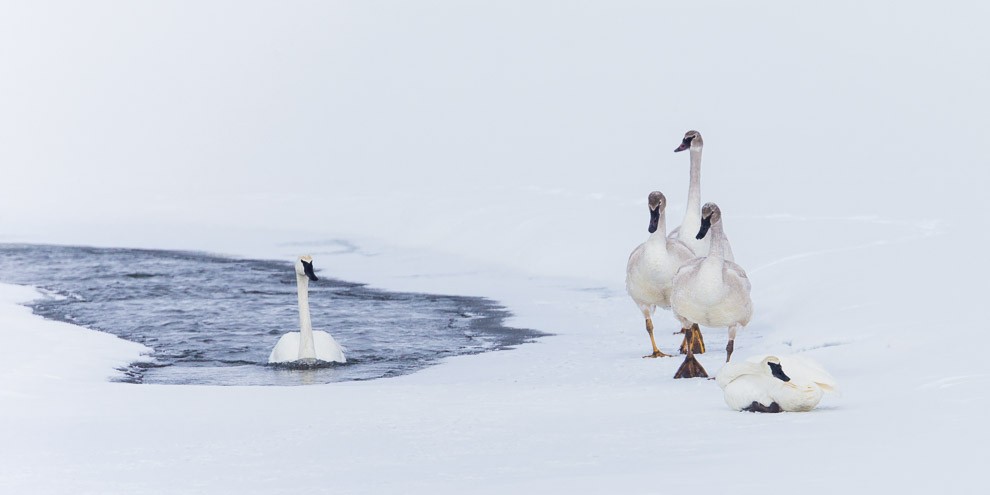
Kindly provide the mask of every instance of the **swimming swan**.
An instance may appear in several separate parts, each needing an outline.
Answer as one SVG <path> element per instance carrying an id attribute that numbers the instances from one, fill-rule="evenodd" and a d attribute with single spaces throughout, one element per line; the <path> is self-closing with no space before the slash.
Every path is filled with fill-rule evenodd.
<path id="1" fill-rule="evenodd" d="M 654 336 L 652 317 L 657 307 L 669 309 L 673 278 L 679 267 L 695 257 L 690 249 L 680 241 L 666 238 L 665 210 L 667 203 L 665 196 L 660 191 L 652 191 L 647 198 L 650 211 L 649 238 L 633 250 L 627 262 L 626 289 L 644 316 L 653 351 L 644 357 L 664 357 L 669 356 L 658 349 Z"/>
<path id="2" fill-rule="evenodd" d="M 725 401 L 730 408 L 739 411 L 762 412 L 774 412 L 789 411 L 794 412 L 809 411 L 815 408 L 826 391 L 834 391 L 838 388 L 834 378 L 816 363 L 800 356 L 754 356 L 741 363 L 726 363 L 717 375 L 715 380 L 723 390 Z"/>
<path id="3" fill-rule="evenodd" d="M 694 252 L 695 256 L 700 257 L 706 256 L 709 251 L 711 241 L 710 238 L 698 238 L 694 235 L 701 226 L 701 187 L 700 183 L 701 167 L 701 160 L 703 148 L 703 138 L 697 130 L 689 130 L 685 134 L 681 144 L 673 152 L 679 152 L 690 149 L 690 178 L 687 207 L 681 225 L 670 232 L 669 238 L 682 241 Z M 723 258 L 734 262 L 734 258 L 728 238 L 723 236 Z"/>
<path id="4" fill-rule="evenodd" d="M 737 330 L 749 323 L 752 315 L 752 304 L 750 296 L 751 285 L 744 270 L 737 264 L 724 258 L 724 237 L 719 206 L 713 203 L 706 203 L 702 209 L 701 226 L 696 238 L 711 237 L 709 253 L 706 257 L 694 259 L 680 268 L 674 278 L 671 299 L 672 310 L 685 328 L 695 323 L 707 327 L 728 327 L 728 338 L 726 362 L 730 360 Z M 674 378 L 687 378 L 707 375 L 690 352 Z"/>
<path id="5" fill-rule="evenodd" d="M 295 264 L 300 324 L 300 332 L 289 332 L 281 337 L 269 356 L 269 364 L 286 363 L 313 364 L 319 361 L 345 363 L 346 359 L 340 346 L 328 332 L 312 330 L 308 298 L 308 286 L 310 280 L 317 281 L 318 279 L 314 272 L 313 261 L 310 256 L 301 256 Z"/>

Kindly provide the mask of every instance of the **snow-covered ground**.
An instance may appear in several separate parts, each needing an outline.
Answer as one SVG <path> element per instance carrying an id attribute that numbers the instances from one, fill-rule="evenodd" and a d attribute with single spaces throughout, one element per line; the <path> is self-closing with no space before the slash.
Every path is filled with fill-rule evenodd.
<path id="1" fill-rule="evenodd" d="M 393 379 L 292 388 L 144 386 L 108 382 L 116 367 L 139 358 L 144 348 L 111 336 L 35 317 L 20 304 L 38 295 L 31 288 L 0 286 L 0 493 L 659 493 L 686 488 L 700 493 L 977 491 L 980 486 L 990 376 L 982 362 L 986 189 L 990 66 L 983 62 L 989 6 L 980 3 L 860 5 L 579 3 L 435 2 L 84 4 L 8 7 L 0 22 L 1 62 L 10 77 L 0 78 L 0 241 L 198 249 L 237 255 L 284 258 L 311 252 L 323 274 L 395 289 L 493 297 L 516 313 L 510 324 L 556 334 L 514 350 L 454 358 L 418 373 Z M 671 151 L 690 127 L 705 135 L 702 198 L 719 202 L 737 260 L 753 280 L 754 320 L 737 338 L 736 358 L 759 353 L 804 353 L 825 365 L 843 388 L 811 413 L 766 415 L 731 412 L 712 380 L 671 380 L 680 359 L 640 359 L 650 346 L 640 316 L 622 287 L 626 256 L 647 234 L 646 194 L 661 189 L 671 202 L 667 224 L 678 225 L 687 191 L 687 157 Z M 707 330 L 703 364 L 713 373 L 724 358 L 725 331 Z M 679 342 L 673 317 L 656 317 L 660 347 L 672 351 Z"/>

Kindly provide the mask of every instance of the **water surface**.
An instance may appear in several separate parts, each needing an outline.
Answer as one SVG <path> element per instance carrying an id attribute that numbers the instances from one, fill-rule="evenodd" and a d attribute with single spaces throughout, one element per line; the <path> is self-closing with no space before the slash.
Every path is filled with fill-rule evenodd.
<path id="1" fill-rule="evenodd" d="M 136 363 L 126 370 L 128 381 L 147 383 L 248 385 L 286 385 L 374 379 L 410 373 L 436 362 L 443 357 L 504 349 L 533 340 L 542 333 L 502 326 L 509 313 L 495 302 L 482 298 L 381 291 L 332 278 L 332 273 L 321 271 L 320 259 L 314 261 L 320 281 L 310 283 L 310 303 L 314 329 L 329 331 L 344 348 L 348 362 L 317 370 L 287 370 L 266 365 L 268 355 L 282 333 L 299 330 L 295 274 L 292 262 L 240 259 L 190 252 L 35 245 L 0 245 L 0 282 L 37 286 L 51 296 L 29 305 L 41 316 L 107 332 L 154 348 L 153 363 Z"/>

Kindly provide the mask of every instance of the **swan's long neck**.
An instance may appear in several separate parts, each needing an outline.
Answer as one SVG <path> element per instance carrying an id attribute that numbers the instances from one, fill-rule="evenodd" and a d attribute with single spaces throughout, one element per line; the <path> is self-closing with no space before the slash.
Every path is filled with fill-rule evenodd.
<path id="1" fill-rule="evenodd" d="M 655 232 L 648 238 L 648 242 L 661 242 L 666 243 L 666 229 L 665 208 L 660 210 L 659 214 L 659 218 Z"/>
<path id="2" fill-rule="evenodd" d="M 315 346 L 308 299 L 308 277 L 297 275 L 297 284 L 298 302 L 300 322 L 299 359 L 316 359 Z"/>
<path id="3" fill-rule="evenodd" d="M 725 257 L 724 240 L 724 233 L 721 221 L 717 221 L 710 228 L 710 232 L 707 234 L 711 236 L 711 241 L 709 251 L 707 258 L 714 261 L 723 261 Z"/>
<path id="4" fill-rule="evenodd" d="M 701 162 L 702 148 L 691 147 L 690 150 L 690 180 L 688 197 L 684 220 L 682 223 L 682 230 L 686 227 L 690 227 L 696 232 L 701 222 L 701 194 L 700 190 Z"/>

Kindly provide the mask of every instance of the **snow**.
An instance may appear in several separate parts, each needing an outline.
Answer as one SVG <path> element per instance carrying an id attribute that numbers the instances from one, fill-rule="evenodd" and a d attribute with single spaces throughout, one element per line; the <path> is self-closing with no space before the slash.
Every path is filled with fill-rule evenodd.
<path id="1" fill-rule="evenodd" d="M 42 294 L 32 289 L 0 284 L 0 493 L 532 493 L 658 493 L 687 488 L 697 493 L 978 491 L 990 377 L 982 365 L 987 226 L 982 199 L 989 172 L 982 151 L 988 129 L 986 4 L 790 4 L 515 3 L 436 2 L 393 2 L 130 4 L 91 2 L 54 9 L 16 5 L 0 19 L 1 63 L 10 76 L 0 79 L 0 241 L 191 249 L 289 260 L 309 252 L 325 274 L 389 289 L 487 296 L 504 303 L 516 316 L 508 323 L 555 334 L 513 350 L 452 358 L 423 371 L 393 379 L 299 387 L 136 386 L 107 380 L 148 349 L 104 334 L 34 317 L 22 304 Z M 658 188 L 669 198 L 668 225 L 678 225 L 686 199 L 688 158 L 671 151 L 692 127 L 705 135 L 701 199 L 719 203 L 735 256 L 753 283 L 754 320 L 737 335 L 734 360 L 758 354 L 802 354 L 821 362 L 842 387 L 812 412 L 759 415 L 730 411 L 713 380 L 671 380 L 680 359 L 640 359 L 650 347 L 639 312 L 623 288 L 628 253 L 647 237 L 646 193 Z M 725 331 L 711 329 L 701 363 L 714 375 L 724 357 Z M 670 352 L 680 342 L 673 316 L 657 312 L 658 346 Z"/>

